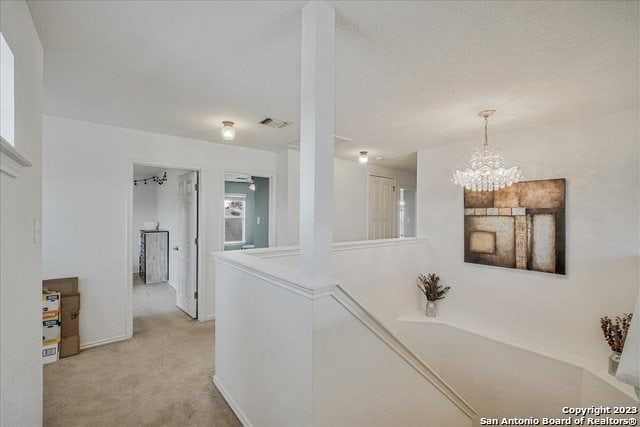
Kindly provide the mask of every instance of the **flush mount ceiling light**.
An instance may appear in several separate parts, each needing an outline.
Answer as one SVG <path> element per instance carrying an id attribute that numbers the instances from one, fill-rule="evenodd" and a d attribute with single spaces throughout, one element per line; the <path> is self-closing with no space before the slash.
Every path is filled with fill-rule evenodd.
<path id="1" fill-rule="evenodd" d="M 456 169 L 453 174 L 453 182 L 469 190 L 476 191 L 492 191 L 504 188 L 520 181 L 522 177 L 520 167 L 517 165 L 507 168 L 499 147 L 491 148 L 488 145 L 488 119 L 496 110 L 486 110 L 479 113 L 480 117 L 484 118 L 485 122 L 484 144 L 482 148 L 477 148 L 472 155 L 468 165 L 464 171 Z"/>
<path id="2" fill-rule="evenodd" d="M 367 151 L 361 151 L 359 156 L 358 158 L 358 162 L 363 165 L 368 163 L 369 160 Z"/>
<path id="3" fill-rule="evenodd" d="M 223 127 L 221 130 L 221 134 L 223 138 L 224 139 L 229 141 L 234 139 L 236 135 L 236 132 L 233 126 L 234 126 L 234 122 L 230 121 L 223 121 Z"/>

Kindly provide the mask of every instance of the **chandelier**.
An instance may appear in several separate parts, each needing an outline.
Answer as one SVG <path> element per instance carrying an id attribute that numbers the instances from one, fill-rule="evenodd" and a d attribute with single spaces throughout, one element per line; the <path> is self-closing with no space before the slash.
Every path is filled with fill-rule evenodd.
<path id="1" fill-rule="evenodd" d="M 479 116 L 484 118 L 485 122 L 484 144 L 482 148 L 477 148 L 472 155 L 468 165 L 464 171 L 456 169 L 453 174 L 453 182 L 471 191 L 494 191 L 504 188 L 520 181 L 522 177 L 520 169 L 518 165 L 507 168 L 500 149 L 496 147 L 489 147 L 488 142 L 488 119 L 496 110 L 486 110 L 479 113 Z"/>

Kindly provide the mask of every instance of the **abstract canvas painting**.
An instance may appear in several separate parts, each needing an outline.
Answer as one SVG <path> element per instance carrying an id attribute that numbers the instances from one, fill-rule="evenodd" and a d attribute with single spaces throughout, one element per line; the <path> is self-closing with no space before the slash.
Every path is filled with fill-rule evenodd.
<path id="1" fill-rule="evenodd" d="M 464 189 L 464 262 L 561 274 L 565 274 L 565 201 L 566 179 L 553 179 L 536 181 L 523 181 L 500 190 L 489 192 L 476 192 Z"/>

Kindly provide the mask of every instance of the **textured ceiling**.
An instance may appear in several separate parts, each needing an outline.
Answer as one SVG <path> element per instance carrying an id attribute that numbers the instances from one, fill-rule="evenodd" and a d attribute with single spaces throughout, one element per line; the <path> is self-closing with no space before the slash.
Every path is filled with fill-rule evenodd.
<path id="1" fill-rule="evenodd" d="M 638 106 L 639 2 L 452 1 L 432 2 L 338 1 L 329 3 L 336 9 L 336 133 L 356 141 L 336 145 L 336 156 L 353 160 L 360 150 L 368 150 L 372 157 L 385 156 L 378 164 L 415 169 L 415 150 L 475 138 L 481 143 L 483 125 L 476 112 L 489 108 L 498 110 L 492 121 L 492 131 L 505 132 L 616 111 Z M 223 120 L 235 120 L 238 135 L 233 144 L 277 151 L 299 134 L 300 40 L 301 9 L 305 2 L 77 1 L 29 1 L 30 10 L 45 50 L 45 113 L 96 122 L 223 143 L 219 130 Z M 257 124 L 265 116 L 293 122 L 288 128 L 272 129 Z"/>

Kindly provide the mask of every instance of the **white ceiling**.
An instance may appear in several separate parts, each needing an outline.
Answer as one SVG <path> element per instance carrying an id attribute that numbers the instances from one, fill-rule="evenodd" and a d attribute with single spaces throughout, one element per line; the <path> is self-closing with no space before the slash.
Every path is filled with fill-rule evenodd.
<path id="1" fill-rule="evenodd" d="M 336 10 L 336 134 L 355 139 L 353 143 L 336 144 L 336 156 L 354 160 L 360 150 L 368 150 L 372 158 L 383 155 L 382 165 L 415 169 L 415 151 L 426 147 L 482 137 L 482 123 L 476 112 L 489 108 L 498 110 L 492 121 L 492 132 L 506 132 L 617 111 L 638 106 L 639 2 L 475 1 L 388 2 L 384 1 L 329 1 Z M 300 38 L 301 7 L 307 2 L 75 1 L 29 1 L 30 10 L 45 50 L 45 113 L 161 133 L 277 151 L 299 134 Z M 236 121 L 237 139 L 231 143 L 222 141 L 219 131 L 223 120 Z M 291 126 L 279 130 L 256 124 L 265 116 L 293 122 Z"/>

